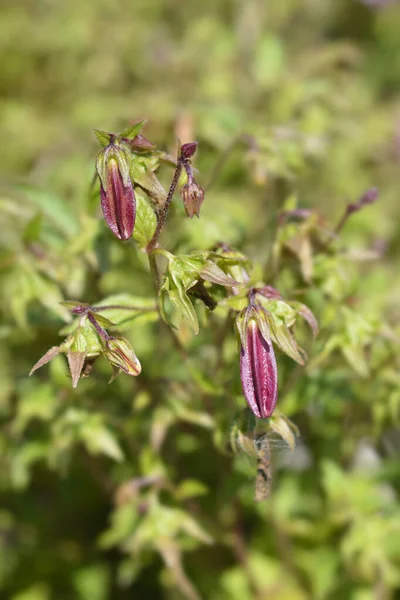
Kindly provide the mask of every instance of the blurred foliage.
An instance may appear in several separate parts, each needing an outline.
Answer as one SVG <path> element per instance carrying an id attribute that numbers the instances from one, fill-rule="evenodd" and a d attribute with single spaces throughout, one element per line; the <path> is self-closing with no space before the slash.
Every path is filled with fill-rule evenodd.
<path id="1" fill-rule="evenodd" d="M 395 598 L 400 585 L 399 424 L 400 390 L 398 341 L 400 332 L 398 255 L 400 247 L 398 176 L 400 154 L 400 10 L 398 1 L 315 0 L 127 1 L 57 2 L 50 0 L 3 0 L 0 9 L 0 120 L 2 132 L 0 218 L 1 335 L 0 360 L 0 596 L 14 600 L 103 600 L 150 596 L 156 598 L 366 600 Z M 164 247 L 180 257 L 195 251 L 207 251 L 221 241 L 249 256 L 259 266 L 254 277 L 278 288 L 287 300 L 308 305 L 319 320 L 320 332 L 314 343 L 299 322 L 296 334 L 310 357 L 304 368 L 277 351 L 280 409 L 300 428 L 300 438 L 293 453 L 273 450 L 273 491 L 266 502 L 254 503 L 255 461 L 240 452 L 235 456 L 228 441 L 244 403 L 240 385 L 238 350 L 229 313 L 223 303 L 210 313 L 195 300 L 200 333 L 194 337 L 189 321 L 182 319 L 176 334 L 184 357 L 163 325 L 154 318 L 154 293 L 145 253 L 133 242 L 121 243 L 113 237 L 100 217 L 98 189 L 90 191 L 97 145 L 92 129 L 114 131 L 147 116 L 146 136 L 174 156 L 176 139 L 200 142 L 195 164 L 207 192 L 199 221 L 186 219 L 180 202 L 174 201 L 162 239 Z M 101 305 L 105 297 L 120 305 L 122 292 L 145 311 L 131 311 L 122 330 L 139 356 L 143 372 L 133 380 L 123 374 L 109 387 L 110 366 L 99 359 L 89 377 L 72 389 L 65 358 L 58 356 L 29 380 L 28 373 L 41 355 L 61 342 L 57 332 L 71 326 L 71 316 L 61 301 L 75 299 Z M 380 200 L 351 216 L 338 237 L 331 233 L 348 206 L 374 185 L 380 189 Z M 171 172 L 164 168 L 159 175 L 167 189 Z"/>

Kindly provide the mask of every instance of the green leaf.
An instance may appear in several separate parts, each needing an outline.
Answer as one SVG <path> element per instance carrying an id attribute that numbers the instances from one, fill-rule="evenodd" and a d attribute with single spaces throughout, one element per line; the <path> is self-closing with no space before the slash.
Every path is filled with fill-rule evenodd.
<path id="1" fill-rule="evenodd" d="M 16 432 L 22 432 L 31 420 L 36 419 L 43 421 L 50 421 L 56 413 L 59 403 L 53 388 L 50 383 L 45 383 L 35 382 L 33 387 L 24 386 L 24 392 L 19 401 L 17 407 L 16 416 L 14 422 Z"/>
<path id="2" fill-rule="evenodd" d="M 105 565 L 97 564 L 82 567 L 74 573 L 73 578 L 74 586 L 78 595 L 78 600 L 106 600 L 108 595 L 109 581 L 109 573 L 107 568 Z"/>
<path id="3" fill-rule="evenodd" d="M 345 342 L 341 347 L 341 351 L 349 364 L 354 370 L 358 374 L 362 377 L 367 377 L 369 374 L 369 369 L 365 359 L 364 354 L 362 347 L 355 347 Z"/>
<path id="4" fill-rule="evenodd" d="M 18 186 L 18 189 L 26 194 L 32 204 L 39 208 L 43 213 L 47 217 L 58 227 L 60 231 L 70 237 L 77 234 L 79 229 L 78 222 L 71 209 L 71 205 L 59 197 L 48 192 L 25 186 Z"/>
<path id="5" fill-rule="evenodd" d="M 111 515 L 111 526 L 103 533 L 102 533 L 98 541 L 100 548 L 104 549 L 108 549 L 123 542 L 126 538 L 130 537 L 138 521 L 138 514 L 133 509 L 131 504 L 123 504 L 114 510 Z"/>
<path id="6" fill-rule="evenodd" d="M 143 251 L 145 251 L 148 244 L 151 240 L 156 229 L 157 223 L 157 219 L 154 210 L 150 205 L 148 201 L 136 192 L 136 220 L 132 236 L 138 244 L 139 248 Z"/>
<path id="7" fill-rule="evenodd" d="M 176 286 L 183 285 L 184 289 L 187 290 L 194 285 L 195 285 L 200 278 L 199 274 L 205 262 L 201 257 L 188 255 L 186 256 L 174 257 L 170 259 L 168 269 L 173 282 Z"/>
<path id="8" fill-rule="evenodd" d="M 70 300 L 68 300 L 60 302 L 61 305 L 71 310 L 77 307 L 86 307 L 90 306 L 88 304 L 83 302 Z"/>
<path id="9" fill-rule="evenodd" d="M 35 584 L 21 592 L 12 596 L 10 600 L 50 600 L 50 591 L 46 583 L 36 583 Z"/>
<path id="10" fill-rule="evenodd" d="M 118 462 L 122 461 L 124 457 L 123 453 L 115 436 L 102 422 L 102 418 L 98 415 L 94 415 L 88 421 L 83 423 L 79 436 L 81 440 L 87 448 L 88 452 L 95 455 L 99 454 L 103 454 Z"/>
<path id="11" fill-rule="evenodd" d="M 175 490 L 175 497 L 180 501 L 208 494 L 208 487 L 201 482 L 197 480 L 191 479 L 187 479 L 182 482 L 179 485 Z"/>
<path id="12" fill-rule="evenodd" d="M 172 304 L 182 315 L 189 323 L 194 331 L 195 335 L 197 335 L 199 331 L 199 325 L 197 315 L 195 309 L 186 292 L 182 284 L 177 285 L 168 289 L 168 295 Z"/>
<path id="13" fill-rule="evenodd" d="M 39 240 L 43 229 L 43 216 L 42 212 L 37 212 L 27 224 L 23 232 L 22 238 L 25 244 L 30 244 Z"/>
<path id="14" fill-rule="evenodd" d="M 146 120 L 142 120 L 125 129 L 118 134 L 119 137 L 123 137 L 125 138 L 132 139 L 138 135 L 146 122 Z"/>
<path id="15" fill-rule="evenodd" d="M 116 327 L 116 324 L 106 317 L 98 313 L 94 313 L 94 317 L 97 322 L 101 327 L 106 329 L 108 328 L 112 328 Z"/>

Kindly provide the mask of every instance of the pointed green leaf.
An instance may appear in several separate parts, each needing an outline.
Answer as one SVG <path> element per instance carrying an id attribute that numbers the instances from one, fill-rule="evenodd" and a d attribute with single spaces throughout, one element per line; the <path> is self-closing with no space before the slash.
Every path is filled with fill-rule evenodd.
<path id="1" fill-rule="evenodd" d="M 45 216 L 49 218 L 60 231 L 69 237 L 77 234 L 79 230 L 79 225 L 77 220 L 71 209 L 71 204 L 66 200 L 50 193 L 49 192 L 21 185 L 16 188 L 24 193 L 32 204 L 41 210 Z"/>
<path id="2" fill-rule="evenodd" d="M 97 322 L 101 327 L 106 328 L 111 328 L 116 327 L 116 324 L 109 319 L 100 314 L 96 312 L 94 315 L 94 317 Z"/>
<path id="3" fill-rule="evenodd" d="M 28 244 L 39 241 L 42 231 L 43 227 L 43 213 L 38 211 L 27 224 L 23 232 L 22 238 L 25 244 Z"/>
<path id="4" fill-rule="evenodd" d="M 199 331 L 199 327 L 197 315 L 193 305 L 188 296 L 182 284 L 171 287 L 168 291 L 168 294 L 172 304 L 182 315 L 190 324 L 195 334 L 197 335 Z"/>

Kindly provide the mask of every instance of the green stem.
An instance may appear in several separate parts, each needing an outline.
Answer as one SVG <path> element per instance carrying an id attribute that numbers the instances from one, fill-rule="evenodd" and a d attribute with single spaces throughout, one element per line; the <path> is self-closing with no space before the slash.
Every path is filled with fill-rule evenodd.
<path id="1" fill-rule="evenodd" d="M 125 310 L 143 312 L 149 312 L 155 310 L 156 310 L 156 306 L 152 307 L 145 307 L 121 305 L 107 305 L 105 306 L 92 306 L 91 309 L 94 312 L 102 312 L 106 310 Z"/>
<path id="2" fill-rule="evenodd" d="M 158 298 L 160 287 L 160 277 L 156 261 L 156 258 L 154 254 L 148 254 L 148 258 L 150 269 L 152 275 L 156 296 L 156 298 Z M 157 309 L 158 307 L 158 302 L 157 304 Z"/>

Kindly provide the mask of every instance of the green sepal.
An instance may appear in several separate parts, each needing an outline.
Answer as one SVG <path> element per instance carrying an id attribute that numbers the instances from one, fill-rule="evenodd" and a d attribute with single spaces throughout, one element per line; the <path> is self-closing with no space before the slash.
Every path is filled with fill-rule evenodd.
<path id="1" fill-rule="evenodd" d="M 268 321 L 270 326 L 271 340 L 286 354 L 299 364 L 304 365 L 307 359 L 307 354 L 297 343 L 290 331 L 284 322 L 276 320 L 272 314 L 267 312 L 268 316 Z"/>
<path id="2" fill-rule="evenodd" d="M 104 131 L 96 129 L 94 129 L 94 132 L 98 140 L 103 147 L 105 147 L 109 145 L 113 136 L 113 134 L 112 133 L 108 133 Z"/>
<path id="3" fill-rule="evenodd" d="M 122 137 L 126 138 L 131 139 L 135 138 L 140 132 L 144 125 L 147 121 L 146 120 L 142 120 L 125 129 L 118 134 L 118 137 Z"/>
<path id="4" fill-rule="evenodd" d="M 313 335 L 314 339 L 318 334 L 319 329 L 318 322 L 313 313 L 307 306 L 297 301 L 287 303 L 296 311 L 298 315 L 302 316 L 307 322 L 310 326 L 312 330 Z"/>
<path id="5" fill-rule="evenodd" d="M 125 145 L 114 143 L 112 143 L 99 152 L 96 161 L 96 169 L 102 184 L 103 189 L 107 192 L 108 182 L 108 171 L 110 168 L 110 161 L 115 160 L 122 178 L 124 185 L 128 187 L 130 180 L 130 160 L 129 149 Z"/>
<path id="6" fill-rule="evenodd" d="M 71 310 L 78 307 L 83 307 L 88 308 L 90 304 L 86 303 L 77 301 L 70 300 L 66 300 L 68 301 L 61 301 L 60 304 L 65 307 Z"/>
<path id="7" fill-rule="evenodd" d="M 132 159 L 130 167 L 130 173 L 132 181 L 135 185 L 138 185 L 146 191 L 150 197 L 154 199 L 160 206 L 166 201 L 167 193 L 153 171 L 157 169 L 159 164 L 159 160 L 147 161 L 144 157 L 132 154 Z"/>

